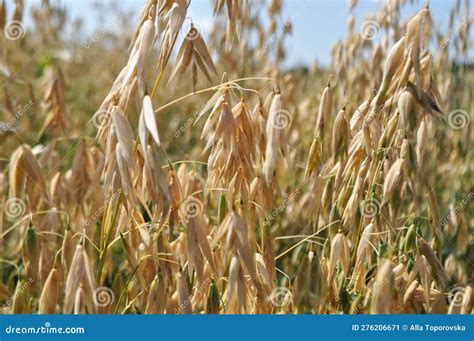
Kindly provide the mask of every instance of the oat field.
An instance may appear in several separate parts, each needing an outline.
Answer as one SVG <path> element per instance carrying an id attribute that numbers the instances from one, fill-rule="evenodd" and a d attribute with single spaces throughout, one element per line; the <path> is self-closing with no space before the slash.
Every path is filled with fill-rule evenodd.
<path id="1" fill-rule="evenodd" d="M 474 314 L 474 167 L 472 119 L 474 115 L 474 78 L 470 29 L 474 16 L 468 0 L 446 1 L 447 26 L 434 22 L 428 2 L 381 0 L 378 13 L 356 18 L 357 0 L 348 1 L 344 39 L 334 42 L 330 64 L 295 68 L 285 67 L 293 26 L 310 24 L 284 15 L 282 0 L 210 0 L 214 13 L 212 28 L 207 29 L 188 14 L 189 0 L 146 0 L 136 18 L 108 5 L 97 9 L 100 29 L 85 40 L 80 36 L 81 22 L 73 22 L 62 2 L 47 0 L 29 6 L 22 0 L 0 1 L 0 313 L 9 314 Z M 419 9 L 408 17 L 401 14 L 408 3 Z M 66 24 L 75 28 L 65 34 Z"/>

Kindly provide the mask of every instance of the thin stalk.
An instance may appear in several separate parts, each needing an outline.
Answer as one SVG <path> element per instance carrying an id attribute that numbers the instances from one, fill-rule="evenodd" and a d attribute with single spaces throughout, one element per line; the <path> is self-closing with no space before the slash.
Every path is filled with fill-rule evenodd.
<path id="1" fill-rule="evenodd" d="M 246 77 L 248 78 L 235 79 L 237 80 L 230 81 L 214 86 L 204 89 L 203 89 L 190 93 L 170 102 L 159 108 L 155 109 L 155 113 L 157 113 L 172 105 L 192 96 L 203 93 L 211 91 L 214 91 L 224 86 L 232 84 L 236 82 L 238 82 L 248 80 L 266 80 L 268 81 L 275 80 L 274 78 L 262 77 Z M 245 89 L 250 91 L 252 89 Z"/>

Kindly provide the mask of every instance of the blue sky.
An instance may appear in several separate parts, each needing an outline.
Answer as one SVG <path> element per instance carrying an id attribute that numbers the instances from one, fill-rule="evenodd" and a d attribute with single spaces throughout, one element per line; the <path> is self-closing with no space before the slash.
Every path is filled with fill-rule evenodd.
<path id="1" fill-rule="evenodd" d="M 285 0 L 283 14 L 284 18 L 290 17 L 293 25 L 293 35 L 287 40 L 288 54 L 288 65 L 307 64 L 317 60 L 326 66 L 329 62 L 331 48 L 335 41 L 343 37 L 347 29 L 348 7 L 348 0 Z M 96 15 L 86 15 L 96 0 L 62 0 L 63 4 L 70 9 L 71 18 L 83 17 L 86 31 L 89 35 L 96 29 L 100 29 L 100 22 Z M 212 24 L 212 5 L 211 0 L 192 0 L 188 15 L 203 28 L 205 32 Z M 444 29 L 447 25 L 449 11 L 456 0 L 430 0 L 430 6 L 436 26 Z M 360 0 L 355 10 L 356 20 L 355 28 L 358 29 L 366 16 L 377 11 L 381 5 L 381 0 Z M 133 19 L 137 18 L 145 0 L 102 0 L 101 3 L 116 3 L 121 10 L 131 11 Z M 414 0 L 412 4 L 405 7 L 402 13 L 403 18 L 412 15 L 424 6 L 425 0 Z M 38 5 L 42 0 L 25 0 L 27 6 Z M 13 0 L 6 0 L 10 4 L 9 8 L 12 9 Z M 471 5 L 471 15 L 474 9 L 472 5 L 473 0 L 469 0 Z M 130 27 L 129 32 L 133 31 L 134 27 Z"/>

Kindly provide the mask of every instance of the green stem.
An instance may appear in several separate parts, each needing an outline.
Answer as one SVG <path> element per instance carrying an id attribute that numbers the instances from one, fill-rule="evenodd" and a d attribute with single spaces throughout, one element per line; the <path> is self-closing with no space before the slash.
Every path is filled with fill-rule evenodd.
<path id="1" fill-rule="evenodd" d="M 103 266 L 103 265 L 106 253 L 107 250 L 109 245 L 110 239 L 112 235 L 113 227 L 115 224 L 118 214 L 120 205 L 123 198 L 123 192 L 120 192 L 120 194 L 115 207 L 112 220 L 110 226 L 107 236 L 105 240 L 102 238 L 103 234 L 101 230 L 101 239 L 103 240 L 103 244 L 100 245 L 101 249 L 99 257 L 99 263 L 97 273 L 97 280 L 99 283 L 102 272 Z"/>

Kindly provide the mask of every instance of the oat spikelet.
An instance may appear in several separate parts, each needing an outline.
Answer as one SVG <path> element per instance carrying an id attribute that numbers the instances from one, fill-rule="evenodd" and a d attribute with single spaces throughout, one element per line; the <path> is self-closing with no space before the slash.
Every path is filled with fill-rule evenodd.
<path id="1" fill-rule="evenodd" d="M 393 262 L 389 260 L 385 260 L 381 267 L 379 269 L 376 276 L 375 281 L 372 288 L 372 301 L 370 311 L 371 314 L 389 314 L 393 312 L 394 277 L 393 272 L 394 266 Z"/>
<path id="2" fill-rule="evenodd" d="M 263 172 L 265 180 L 268 184 L 273 183 L 274 174 L 283 145 L 284 131 L 278 124 L 279 116 L 283 114 L 282 102 L 280 93 L 275 93 L 271 103 L 266 129 L 267 145 L 266 144 L 265 160 L 263 166 Z"/>
<path id="3" fill-rule="evenodd" d="M 335 274 L 337 261 L 339 261 L 342 266 L 344 273 L 348 274 L 349 266 L 350 254 L 349 245 L 346 236 L 340 230 L 335 236 L 331 244 L 331 250 L 329 260 L 329 271 L 328 282 L 331 283 Z"/>
<path id="4" fill-rule="evenodd" d="M 57 269 L 53 268 L 50 272 L 44 284 L 43 289 L 40 296 L 39 303 L 38 314 L 52 314 L 56 313 L 56 308 L 59 299 L 60 281 L 59 275 Z"/>

